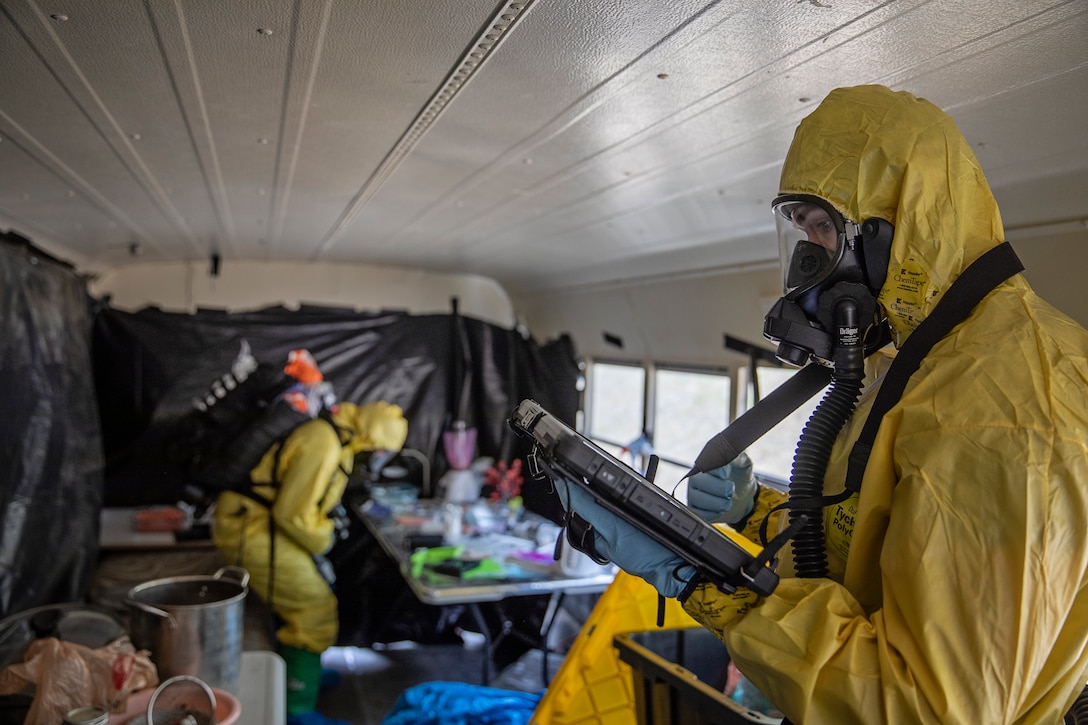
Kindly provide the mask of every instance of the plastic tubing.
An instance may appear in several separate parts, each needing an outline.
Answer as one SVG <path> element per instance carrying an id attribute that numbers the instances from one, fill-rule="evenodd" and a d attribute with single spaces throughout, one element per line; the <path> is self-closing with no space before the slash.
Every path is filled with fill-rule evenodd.
<path id="1" fill-rule="evenodd" d="M 1065 717 L 1065 723 L 1072 725 L 1088 725 L 1088 686 L 1086 686 L 1074 703 L 1072 707 Z"/>
<path id="2" fill-rule="evenodd" d="M 835 365 L 831 386 L 807 422 L 797 445 L 791 476 L 789 498 L 789 517 L 791 525 L 806 516 L 793 540 L 793 550 L 796 572 L 801 578 L 819 578 L 827 575 L 827 563 L 823 519 L 823 480 L 833 444 L 840 430 L 855 409 L 863 384 L 864 349 L 860 339 L 840 337 L 836 350 Z M 858 311 L 856 303 L 846 298 L 836 308 L 836 329 L 857 328 Z"/>

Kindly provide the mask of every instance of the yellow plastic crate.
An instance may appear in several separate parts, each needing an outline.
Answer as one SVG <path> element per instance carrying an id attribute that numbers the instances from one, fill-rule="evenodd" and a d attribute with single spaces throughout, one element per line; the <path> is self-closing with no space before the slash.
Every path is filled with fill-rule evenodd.
<path id="1" fill-rule="evenodd" d="M 724 695 L 729 657 L 723 643 L 709 631 L 701 628 L 679 628 L 617 634 L 613 639 L 621 660 L 630 666 L 636 718 L 639 725 L 725 725 L 776 724 L 782 721 L 745 708 Z"/>

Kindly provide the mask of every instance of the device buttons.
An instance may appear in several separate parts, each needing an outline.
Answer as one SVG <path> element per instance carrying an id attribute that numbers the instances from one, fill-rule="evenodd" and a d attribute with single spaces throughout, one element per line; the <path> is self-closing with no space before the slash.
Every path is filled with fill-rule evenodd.
<path id="1" fill-rule="evenodd" d="M 610 489 L 615 490 L 619 488 L 618 483 L 619 475 L 616 471 L 606 467 L 594 472 L 598 481 Z"/>
<path id="2" fill-rule="evenodd" d="M 672 522 L 672 527 L 689 537 L 695 529 L 695 525 L 692 521 L 688 520 L 682 516 L 676 516 Z"/>

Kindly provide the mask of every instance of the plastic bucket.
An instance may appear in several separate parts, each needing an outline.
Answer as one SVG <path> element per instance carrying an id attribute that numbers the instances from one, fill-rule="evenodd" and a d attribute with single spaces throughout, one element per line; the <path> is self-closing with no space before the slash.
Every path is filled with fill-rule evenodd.
<path id="1" fill-rule="evenodd" d="M 199 678 L 211 686 L 238 696 L 244 631 L 244 605 L 249 573 L 238 567 L 223 567 L 212 576 L 182 576 L 154 580 L 135 586 L 129 592 L 125 602 L 132 608 L 130 635 L 135 647 L 148 650 L 161 680 L 186 675 Z"/>

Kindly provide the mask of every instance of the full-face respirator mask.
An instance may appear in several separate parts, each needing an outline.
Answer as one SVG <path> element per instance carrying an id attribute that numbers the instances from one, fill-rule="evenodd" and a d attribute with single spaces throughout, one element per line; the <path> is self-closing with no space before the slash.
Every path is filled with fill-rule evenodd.
<path id="1" fill-rule="evenodd" d="M 782 265 L 784 294 L 765 316 L 764 337 L 778 344 L 777 357 L 785 363 L 803 367 L 812 361 L 831 369 L 831 384 L 803 430 L 796 449 L 790 481 L 789 518 L 797 576 L 820 578 L 828 572 L 821 509 L 849 495 L 849 491 L 832 498 L 824 495 L 824 476 L 836 435 L 856 408 L 863 386 L 865 357 L 890 341 L 890 329 L 876 299 L 887 275 L 893 230 L 889 222 L 874 218 L 859 224 L 847 219 L 827 201 L 813 195 L 780 195 L 773 203 Z"/>
<path id="2" fill-rule="evenodd" d="M 859 224 L 845 218 L 830 203 L 816 196 L 789 194 L 777 197 L 772 205 L 776 222 L 783 275 L 783 295 L 765 316 L 764 337 L 778 344 L 777 357 L 788 364 L 804 367 L 810 360 L 834 367 L 841 339 L 848 345 L 861 345 L 865 355 L 886 344 L 889 338 L 888 328 L 875 299 L 886 278 L 893 228 L 887 221 L 875 217 Z"/>

